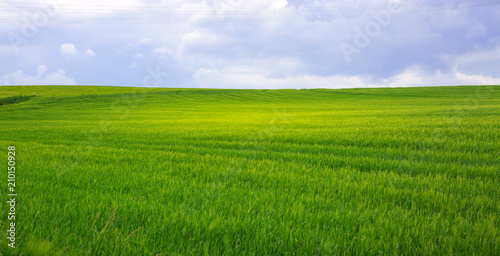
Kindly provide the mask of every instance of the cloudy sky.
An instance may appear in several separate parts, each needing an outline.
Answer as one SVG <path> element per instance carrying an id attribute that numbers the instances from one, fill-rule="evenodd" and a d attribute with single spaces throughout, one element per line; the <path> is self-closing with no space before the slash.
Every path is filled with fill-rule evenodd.
<path id="1" fill-rule="evenodd" d="M 500 0 L 477 0 L 473 1 L 451 0 L 366 0 L 362 1 L 332 0 L 253 0 L 198 0 L 194 1 L 162 0 L 39 0 L 0 0 L 0 85 L 50 84 L 107 85 L 214 88 L 332 88 L 500 84 Z"/>

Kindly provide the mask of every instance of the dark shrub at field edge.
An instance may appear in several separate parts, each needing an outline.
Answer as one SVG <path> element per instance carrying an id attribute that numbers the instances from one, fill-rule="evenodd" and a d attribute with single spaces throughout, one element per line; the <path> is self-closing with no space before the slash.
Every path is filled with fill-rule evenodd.
<path id="1" fill-rule="evenodd" d="M 14 104 L 27 101 L 36 96 L 36 95 L 32 94 L 34 95 L 25 95 L 13 96 L 1 99 L 0 100 L 0 106 L 3 105 Z"/>

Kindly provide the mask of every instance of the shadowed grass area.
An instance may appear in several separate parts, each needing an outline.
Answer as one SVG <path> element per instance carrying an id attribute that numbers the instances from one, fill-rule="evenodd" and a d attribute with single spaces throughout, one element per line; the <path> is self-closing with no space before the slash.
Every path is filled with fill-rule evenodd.
<path id="1" fill-rule="evenodd" d="M 37 94 L 26 102 L 0 106 L 0 151 L 7 161 L 7 146 L 16 146 L 17 232 L 17 249 L 7 248 L 7 242 L 0 243 L 0 252 L 4 255 L 222 255 L 496 255 L 500 255 L 500 163 L 498 138 L 500 134 L 500 86 L 484 86 L 324 90 L 231 90 L 104 87 L 27 86 L 23 87 L 0 87 L 0 98 Z M 1 229 L 7 230 L 6 206 L 2 205 Z M 7 201 L 6 193 L 2 193 L 1 200 Z"/>
<path id="2" fill-rule="evenodd" d="M 34 94 L 29 96 L 25 95 L 13 96 L 4 98 L 0 98 L 0 105 L 3 105 L 14 104 L 30 100 L 32 98 L 37 96 L 35 95 Z"/>

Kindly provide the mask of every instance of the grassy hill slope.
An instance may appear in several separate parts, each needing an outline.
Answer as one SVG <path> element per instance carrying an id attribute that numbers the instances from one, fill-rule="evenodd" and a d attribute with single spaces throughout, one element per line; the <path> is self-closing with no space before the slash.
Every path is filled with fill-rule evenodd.
<path id="1" fill-rule="evenodd" d="M 5 255 L 130 255 L 255 255 L 284 254 L 307 255 L 351 254 L 368 255 L 393 254 L 400 255 L 473 254 L 500 255 L 500 156 L 499 129 L 500 123 L 500 87 L 491 86 L 324 90 L 233 90 L 60 86 L 0 87 L 0 100 L 29 95 L 22 101 L 0 106 L 0 150 L 7 165 L 7 146 L 16 146 L 17 213 L 17 249 L 10 250 L 5 239 L 0 245 L 0 251 Z M 2 204 L 1 228 L 7 230 L 7 204 Z"/>

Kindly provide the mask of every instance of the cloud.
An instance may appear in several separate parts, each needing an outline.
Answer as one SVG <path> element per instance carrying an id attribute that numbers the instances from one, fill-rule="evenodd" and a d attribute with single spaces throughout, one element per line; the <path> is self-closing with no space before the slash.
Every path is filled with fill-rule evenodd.
<path id="1" fill-rule="evenodd" d="M 138 46 L 144 44 L 150 43 L 152 40 L 151 38 L 142 38 L 134 45 Z"/>
<path id="2" fill-rule="evenodd" d="M 482 75 L 478 75 L 466 74 L 459 71 L 453 71 L 448 73 L 444 73 L 439 70 L 433 73 L 428 73 L 420 70 L 417 66 L 416 68 L 411 68 L 400 74 L 387 79 L 381 84 L 378 86 L 397 87 L 426 86 L 458 85 L 491 85 L 500 84 L 500 78 Z"/>
<path id="3" fill-rule="evenodd" d="M 237 72 L 233 69 L 220 70 L 203 68 L 196 71 L 193 76 L 193 86 L 200 88 L 233 88 L 270 89 L 280 89 L 327 88 L 333 89 L 346 88 L 357 88 L 398 87 L 432 86 L 463 85 L 489 85 L 500 84 L 500 78 L 498 78 L 482 75 L 474 75 L 462 73 L 458 71 L 443 74 L 440 70 L 430 74 L 416 65 L 399 74 L 380 80 L 374 80 L 370 77 L 338 75 L 322 76 L 317 76 L 305 74 L 301 75 L 291 75 L 284 77 L 277 78 L 263 75 L 264 71 L 247 72 L 244 70 Z"/>
<path id="4" fill-rule="evenodd" d="M 492 49 L 482 50 L 474 50 L 459 55 L 443 56 L 443 58 L 448 64 L 451 68 L 452 71 L 459 72 L 477 74 L 482 75 L 486 74 L 491 76 L 498 73 L 498 67 L 500 63 L 500 46 Z"/>
<path id="5" fill-rule="evenodd" d="M 259 73 L 225 73 L 218 70 L 208 69 L 199 69 L 193 76 L 194 86 L 202 88 L 239 88 L 262 89 L 309 88 L 350 88 L 365 87 L 366 85 L 364 81 L 357 77 L 335 76 L 321 77 L 319 76 L 303 75 L 292 76 L 283 78 L 273 78 L 264 76 Z"/>
<path id="6" fill-rule="evenodd" d="M 23 71 L 19 70 L 7 75 L 2 76 L 0 79 L 2 85 L 77 85 L 75 79 L 66 75 L 66 71 L 62 69 L 56 71 L 51 73 L 47 73 L 48 69 L 46 65 L 40 65 L 37 70 L 37 75 L 33 75 L 25 74 Z"/>
<path id="7" fill-rule="evenodd" d="M 131 63 L 128 67 L 128 69 L 133 69 L 137 67 L 137 63 L 135 62 Z"/>
<path id="8" fill-rule="evenodd" d="M 166 54 L 173 55 L 173 51 L 172 50 L 167 48 L 168 47 L 156 47 L 158 48 L 154 48 L 153 53 L 158 55 L 162 55 Z"/>
<path id="9" fill-rule="evenodd" d="M 28 38 L 17 55 L 13 53 L 7 39 L 1 39 L 0 58 L 13 61 L 0 63 L 0 69 L 6 73 L 33 68 L 30 63 L 43 63 L 51 67 L 62 67 L 79 82 L 85 84 L 140 85 L 148 67 L 162 66 L 171 74 L 165 84 L 182 87 L 197 86 L 233 88 L 257 87 L 284 88 L 386 86 L 402 86 L 471 83 L 483 79 L 500 77 L 500 56 L 499 52 L 500 38 L 500 4 L 485 5 L 490 0 L 466 1 L 405 1 L 401 0 L 337 1 L 258 0 L 254 1 L 230 0 L 154 1 L 132 0 L 84 0 L 76 4 L 67 3 L 54 8 L 56 14 L 45 27 L 39 27 L 35 37 Z M 340 45 L 344 42 L 359 49 L 350 56 L 351 62 L 347 61 Z M 23 36 L 23 26 L 9 26 L 0 30 Z M 93 56 L 99 52 L 99 58 L 65 58 L 69 56 Z M 60 56 L 54 56 L 54 50 L 59 46 Z M 359 43 L 362 37 L 367 38 L 366 43 Z M 75 46 L 90 46 L 80 49 Z"/>
<path id="10" fill-rule="evenodd" d="M 88 48 L 85 53 L 90 56 L 95 56 L 96 55 L 94 51 L 92 49 Z"/>
<path id="11" fill-rule="evenodd" d="M 47 66 L 45 65 L 39 65 L 38 69 L 37 70 L 37 74 L 36 78 L 39 78 L 43 76 L 48 70 Z"/>
<path id="12" fill-rule="evenodd" d="M 72 44 L 62 44 L 59 49 L 61 54 L 64 55 L 69 56 L 76 55 L 78 52 L 74 45 Z"/>

